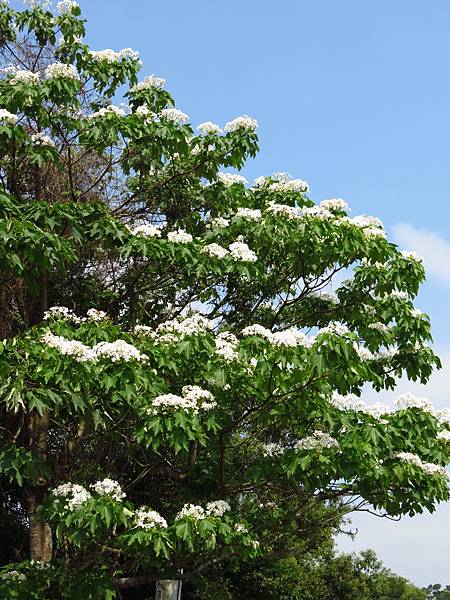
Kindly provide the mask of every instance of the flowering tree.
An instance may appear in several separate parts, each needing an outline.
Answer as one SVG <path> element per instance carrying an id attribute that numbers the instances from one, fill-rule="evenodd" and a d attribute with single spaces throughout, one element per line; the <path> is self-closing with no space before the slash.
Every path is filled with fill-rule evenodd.
<path id="1" fill-rule="evenodd" d="M 281 173 L 258 178 L 250 188 L 242 176 L 219 169 L 240 167 L 258 151 L 255 119 L 237 116 L 222 128 L 208 121 L 192 129 L 188 116 L 176 108 L 163 79 L 153 76 L 137 79 L 141 65 L 136 51 L 91 51 L 84 41 L 84 22 L 75 1 L 62 0 L 53 14 L 44 4 L 29 0 L 27 9 L 18 13 L 0 1 L 1 50 L 5 65 L 0 82 L 0 339 L 0 463 L 2 520 L 9 528 L 0 588 L 7 598 L 115 598 L 117 591 L 163 579 L 196 579 L 223 561 L 243 561 L 268 551 L 263 534 L 313 501 L 331 503 L 345 511 L 367 507 L 389 515 L 415 514 L 448 498 L 449 412 L 435 410 L 427 400 L 403 395 L 394 411 L 380 404 L 366 405 L 360 398 L 365 385 L 380 391 L 393 388 L 399 376 L 426 382 L 439 361 L 427 343 L 431 339 L 429 318 L 412 305 L 425 274 L 420 259 L 388 242 L 381 221 L 371 216 L 349 217 L 347 204 L 338 198 L 316 204 L 308 197 L 308 184 Z M 125 90 L 127 109 L 111 104 Z M 29 556 L 21 537 L 29 533 Z"/>

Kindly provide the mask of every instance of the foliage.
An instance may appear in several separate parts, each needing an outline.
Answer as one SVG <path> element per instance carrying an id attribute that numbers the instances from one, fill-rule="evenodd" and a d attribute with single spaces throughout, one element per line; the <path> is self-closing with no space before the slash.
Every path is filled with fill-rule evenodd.
<path id="1" fill-rule="evenodd" d="M 366 405 L 360 398 L 366 385 L 380 392 L 394 388 L 400 376 L 426 383 L 439 361 L 430 346 L 430 321 L 412 304 L 425 277 L 422 260 L 390 243 L 378 218 L 351 216 L 344 200 L 311 201 L 306 182 L 280 173 L 257 179 L 250 188 L 242 177 L 221 168 L 239 169 L 258 152 L 257 122 L 246 115 L 232 120 L 222 129 L 208 122 L 199 126 L 197 135 L 157 76 L 138 82 L 139 58 L 133 50 L 92 52 L 84 40 L 85 24 L 77 3 L 63 0 L 56 15 L 38 2 L 19 12 L 0 2 L 1 52 L 8 65 L 0 78 L 0 429 L 0 490 L 3 515 L 14 515 L 14 531 L 0 588 L 9 597 L 114 597 L 118 590 L 182 575 L 187 582 L 199 582 L 221 564 L 231 569 L 272 554 L 272 534 L 289 522 L 290 530 L 306 539 L 300 521 L 310 511 L 331 510 L 335 528 L 344 513 L 368 506 L 391 515 L 413 515 L 448 499 L 449 414 L 411 395 L 400 399 L 398 410 Z M 279 559 L 277 585 L 288 587 L 294 558 Z M 130 106 L 127 110 L 110 103 L 123 93 Z M 30 549 L 22 542 L 29 530 Z"/>

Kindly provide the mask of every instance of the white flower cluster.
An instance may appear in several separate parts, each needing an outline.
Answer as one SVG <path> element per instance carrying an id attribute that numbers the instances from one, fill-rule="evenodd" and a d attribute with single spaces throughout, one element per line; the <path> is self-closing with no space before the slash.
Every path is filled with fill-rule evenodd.
<path id="1" fill-rule="evenodd" d="M 207 517 L 205 510 L 200 506 L 192 504 L 185 504 L 182 509 L 178 512 L 176 516 L 176 521 L 185 518 L 191 518 L 195 520 L 201 520 Z"/>
<path id="2" fill-rule="evenodd" d="M 123 60 L 139 60 L 139 53 L 129 48 L 125 48 L 117 52 L 111 49 L 106 49 L 98 51 L 90 51 L 91 58 L 97 62 L 102 62 L 104 61 L 110 64 L 119 62 Z"/>
<path id="3" fill-rule="evenodd" d="M 239 207 L 235 213 L 235 217 L 241 218 L 252 221 L 257 221 L 262 218 L 261 217 L 262 215 L 261 210 L 257 209 L 252 209 L 244 207 Z"/>
<path id="4" fill-rule="evenodd" d="M 237 261 L 248 262 L 257 262 L 257 255 L 249 248 L 247 244 L 241 241 L 237 241 L 229 245 L 229 251 L 232 258 Z"/>
<path id="5" fill-rule="evenodd" d="M 7 572 L 6 572 L 1 575 L 1 578 L 5 580 L 19 581 L 23 581 L 27 580 L 25 574 L 16 570 L 12 570 Z"/>
<path id="6" fill-rule="evenodd" d="M 116 116 L 121 117 L 125 116 L 125 111 L 121 108 L 112 104 L 101 108 L 97 111 L 88 116 L 89 119 L 92 119 L 100 117 L 106 117 L 112 115 Z"/>
<path id="7" fill-rule="evenodd" d="M 234 361 L 238 359 L 238 353 L 236 352 L 236 348 L 238 344 L 238 340 L 235 335 L 230 332 L 221 332 L 215 337 L 216 354 L 222 357 L 225 362 L 229 363 Z"/>
<path id="8" fill-rule="evenodd" d="M 55 142 L 48 136 L 41 132 L 37 132 L 39 133 L 33 134 L 31 136 L 31 140 L 34 145 L 39 146 L 47 146 L 55 148 L 56 146 Z"/>
<path id="9" fill-rule="evenodd" d="M 203 253 L 216 258 L 222 259 L 228 256 L 237 261 L 246 262 L 255 262 L 257 258 L 256 254 L 252 251 L 249 248 L 246 243 L 240 242 L 231 243 L 228 250 L 216 243 L 212 243 L 205 246 L 201 251 Z"/>
<path id="10" fill-rule="evenodd" d="M 140 351 L 132 345 L 121 339 L 119 339 L 113 342 L 101 342 L 95 345 L 92 349 L 96 358 L 107 358 L 114 362 L 124 361 L 125 362 L 135 361 L 140 362 L 144 362 L 148 360 L 148 356 L 140 353 Z"/>
<path id="11" fill-rule="evenodd" d="M 26 84 L 34 84 L 38 82 L 40 78 L 39 74 L 26 69 L 18 69 L 14 71 L 13 77 L 8 82 L 12 85 L 23 83 Z"/>
<path id="12" fill-rule="evenodd" d="M 159 325 L 155 331 L 144 325 L 136 325 L 134 329 L 135 334 L 145 335 L 153 339 L 155 343 L 171 343 L 177 341 L 178 336 L 194 336 L 204 334 L 213 328 L 213 322 L 199 314 L 194 315 L 186 318 L 181 321 L 177 320 L 169 320 Z"/>
<path id="13" fill-rule="evenodd" d="M 351 218 L 345 217 L 341 220 L 351 224 L 352 225 L 357 227 L 362 230 L 365 236 L 370 238 L 377 237 L 381 237 L 386 238 L 386 233 L 382 221 L 376 217 L 365 215 L 361 215 Z"/>
<path id="14" fill-rule="evenodd" d="M 0 123 L 14 124 L 18 121 L 19 117 L 5 109 L 0 108 Z"/>
<path id="15" fill-rule="evenodd" d="M 264 457 L 272 457 L 279 456 L 283 454 L 285 450 L 285 448 L 282 444 L 274 442 L 265 443 L 262 452 Z"/>
<path id="16" fill-rule="evenodd" d="M 44 320 L 54 319 L 58 320 L 60 319 L 79 324 L 82 320 L 82 319 L 76 315 L 73 311 L 66 307 L 60 306 L 54 306 L 48 309 L 44 314 L 43 319 Z"/>
<path id="17" fill-rule="evenodd" d="M 348 212 L 349 208 L 348 204 L 345 200 L 341 199 L 327 199 L 320 202 L 320 206 L 330 211 L 339 211 Z"/>
<path id="18" fill-rule="evenodd" d="M 434 409 L 432 404 L 430 400 L 426 398 L 421 398 L 414 395 L 410 393 L 406 393 L 399 396 L 395 401 L 395 405 L 401 410 L 415 408 L 417 408 L 431 414 L 434 414 Z"/>
<path id="19" fill-rule="evenodd" d="M 185 230 L 179 228 L 178 230 L 172 231 L 168 233 L 167 237 L 170 242 L 184 244 L 189 243 L 193 241 L 193 236 L 185 231 Z"/>
<path id="20" fill-rule="evenodd" d="M 76 68 L 72 65 L 59 62 L 50 64 L 46 67 L 45 72 L 45 77 L 48 79 L 65 79 L 78 80 L 79 76 Z"/>
<path id="21" fill-rule="evenodd" d="M 153 112 L 145 105 L 140 105 L 140 106 L 136 108 L 135 114 L 140 117 L 142 117 L 147 121 L 156 119 L 157 115 Z"/>
<path id="22" fill-rule="evenodd" d="M 206 515 L 216 517 L 221 517 L 227 512 L 231 511 L 231 506 L 227 501 L 221 500 L 212 501 L 207 503 L 206 508 Z"/>
<path id="23" fill-rule="evenodd" d="M 305 217 L 309 217 L 318 218 L 322 220 L 332 219 L 334 216 L 332 212 L 325 208 L 320 206 L 313 206 L 309 207 L 302 207 L 302 215 Z"/>
<path id="24" fill-rule="evenodd" d="M 222 259 L 229 255 L 229 251 L 218 244 L 216 243 L 212 243 L 207 245 L 203 248 L 201 252 L 210 256 L 216 258 Z"/>
<path id="25" fill-rule="evenodd" d="M 65 503 L 64 508 L 71 511 L 85 502 L 91 498 L 91 494 L 82 486 L 78 484 L 66 483 L 60 485 L 52 490 L 53 495 L 57 497 L 61 497 L 65 498 Z"/>
<path id="26" fill-rule="evenodd" d="M 314 291 L 309 294 L 309 296 L 325 302 L 328 302 L 332 304 L 339 304 L 339 299 L 337 295 L 335 293 L 323 291 L 324 290 L 320 290 L 318 291 Z"/>
<path id="27" fill-rule="evenodd" d="M 145 77 L 143 81 L 139 82 L 133 86 L 130 90 L 132 92 L 138 92 L 143 90 L 154 89 L 162 90 L 164 88 L 166 81 L 164 78 L 160 78 L 153 75 Z"/>
<path id="28" fill-rule="evenodd" d="M 341 323 L 337 322 L 330 322 L 328 325 L 320 329 L 318 333 L 321 334 L 332 334 L 340 336 L 348 334 L 350 332 L 349 328 L 345 325 Z"/>
<path id="29" fill-rule="evenodd" d="M 418 262 L 423 262 L 423 257 L 422 257 L 415 252 L 411 251 L 401 251 L 401 253 L 402 257 L 411 260 Z"/>
<path id="30" fill-rule="evenodd" d="M 200 133 L 200 135 L 205 136 L 210 135 L 214 135 L 222 133 L 222 129 L 216 124 L 212 122 L 208 121 L 198 125 L 197 129 Z"/>
<path id="31" fill-rule="evenodd" d="M 116 481 L 109 478 L 106 478 L 101 481 L 98 481 L 89 487 L 96 493 L 103 496 L 110 496 L 117 501 L 121 501 L 126 495 L 122 490 L 120 484 Z"/>
<path id="32" fill-rule="evenodd" d="M 246 526 L 242 523 L 236 523 L 234 528 L 236 533 L 243 534 L 249 533 L 248 532 L 248 530 Z"/>
<path id="33" fill-rule="evenodd" d="M 220 217 L 214 217 L 211 221 L 211 227 L 216 228 L 225 228 L 229 226 L 230 222 L 228 219 L 218 216 Z"/>
<path id="34" fill-rule="evenodd" d="M 384 416 L 385 416 L 391 412 L 389 406 L 381 403 L 376 403 L 372 405 L 367 405 L 364 401 L 352 394 L 346 395 L 341 395 L 334 391 L 332 397 L 329 402 L 338 409 L 345 412 L 360 412 L 369 415 L 378 420 L 382 420 Z"/>
<path id="35" fill-rule="evenodd" d="M 294 220 L 300 218 L 299 208 L 288 205 L 282 204 L 278 204 L 272 201 L 271 201 L 266 208 L 265 211 L 271 213 L 276 216 L 281 216 L 285 217 L 290 220 Z"/>
<path id="36" fill-rule="evenodd" d="M 107 358 L 114 362 L 123 361 L 128 362 L 134 360 L 138 362 L 145 362 L 148 358 L 145 354 L 141 354 L 137 348 L 120 339 L 113 342 L 101 342 L 91 348 L 76 340 L 69 340 L 61 336 L 57 336 L 48 331 L 42 338 L 43 343 L 49 347 L 57 349 L 62 355 L 71 356 L 79 362 L 94 362 L 101 358 Z"/>
<path id="37" fill-rule="evenodd" d="M 156 511 L 142 507 L 136 511 L 135 515 L 136 521 L 136 525 L 141 528 L 146 529 L 152 529 L 158 527 L 164 528 L 164 529 L 168 527 L 167 521 Z"/>
<path id="38" fill-rule="evenodd" d="M 318 450 L 335 447 L 339 447 L 338 441 L 328 434 L 319 430 L 315 430 L 312 434 L 298 441 L 294 445 L 294 449 L 299 450 Z"/>
<path id="39" fill-rule="evenodd" d="M 373 323 L 369 323 L 368 328 L 379 332 L 383 334 L 387 334 L 391 332 L 390 327 L 385 324 L 381 322 L 377 322 Z"/>
<path id="40" fill-rule="evenodd" d="M 157 237 L 161 237 L 161 227 L 150 224 L 142 224 L 129 229 L 131 234 L 138 237 L 149 238 Z"/>
<path id="41" fill-rule="evenodd" d="M 427 475 L 435 475 L 437 474 L 444 477 L 448 479 L 448 473 L 447 468 L 438 464 L 423 462 L 421 458 L 417 455 L 412 453 L 406 452 L 399 452 L 396 456 L 400 461 L 417 466 Z"/>
<path id="42" fill-rule="evenodd" d="M 44 9 L 50 8 L 49 7 L 51 3 L 51 0 L 23 0 L 25 5 L 27 5 L 30 9 L 34 9 L 37 7 L 41 7 Z"/>
<path id="43" fill-rule="evenodd" d="M 182 396 L 170 393 L 158 396 L 152 401 L 150 406 L 146 412 L 151 415 L 179 410 L 187 412 L 191 411 L 196 414 L 201 410 L 207 411 L 212 409 L 217 405 L 213 395 L 208 391 L 203 389 L 198 386 L 184 386 L 182 389 Z"/>
<path id="44" fill-rule="evenodd" d="M 73 9 L 77 8 L 79 6 L 78 3 L 73 0 L 61 0 L 61 1 L 57 3 L 56 8 L 59 14 L 67 14 L 71 13 Z"/>
<path id="45" fill-rule="evenodd" d="M 217 172 L 216 179 L 226 187 L 229 187 L 235 184 L 246 184 L 247 180 L 243 176 L 236 174 L 221 172 Z"/>
<path id="46" fill-rule="evenodd" d="M 303 193 L 308 191 L 309 187 L 308 183 L 300 179 L 292 179 L 288 174 L 284 173 L 275 173 L 272 177 L 272 179 L 277 179 L 267 187 L 269 190 L 275 192 L 287 193 L 292 192 L 301 192 Z"/>
<path id="47" fill-rule="evenodd" d="M 97 309 L 92 308 L 87 311 L 87 320 L 98 322 L 103 321 L 107 316 L 106 312 L 97 310 Z"/>
<path id="48" fill-rule="evenodd" d="M 246 327 L 242 331 L 243 336 L 260 336 L 268 340 L 272 345 L 282 347 L 296 347 L 300 346 L 308 348 L 314 344 L 316 340 L 315 336 L 308 337 L 303 333 L 293 328 L 282 331 L 272 332 L 268 329 L 258 324 L 254 324 Z"/>
<path id="49" fill-rule="evenodd" d="M 235 132 L 241 130 L 254 132 L 258 127 L 258 123 L 255 119 L 245 115 L 239 116 L 232 120 L 226 123 L 224 130 L 227 133 Z"/>
<path id="50" fill-rule="evenodd" d="M 185 123 L 189 120 L 189 116 L 181 111 L 177 109 L 173 108 L 165 108 L 160 113 L 160 117 L 166 120 L 180 124 Z"/>
<path id="51" fill-rule="evenodd" d="M 450 441 L 450 430 L 446 429 L 447 430 L 442 430 L 437 433 L 437 439 L 443 441 L 447 442 Z"/>

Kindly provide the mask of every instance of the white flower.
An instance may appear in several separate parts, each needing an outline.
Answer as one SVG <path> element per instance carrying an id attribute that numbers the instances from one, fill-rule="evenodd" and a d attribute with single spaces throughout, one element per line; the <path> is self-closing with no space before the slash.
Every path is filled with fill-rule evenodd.
<path id="1" fill-rule="evenodd" d="M 110 64 L 124 60 L 137 60 L 139 57 L 139 53 L 129 48 L 125 48 L 117 52 L 111 49 L 106 49 L 98 51 L 90 51 L 91 58 L 96 62 L 100 62 L 104 61 Z"/>
<path id="2" fill-rule="evenodd" d="M 231 257 L 237 261 L 248 262 L 257 262 L 257 255 L 250 249 L 246 243 L 239 241 L 237 241 L 229 245 L 229 249 Z"/>
<path id="3" fill-rule="evenodd" d="M 300 216 L 298 208 L 287 205 L 282 204 L 278 204 L 274 202 L 269 202 L 269 203 L 265 210 L 270 213 L 277 216 L 281 216 L 285 217 L 290 220 L 298 219 Z"/>
<path id="4" fill-rule="evenodd" d="M 330 322 L 328 325 L 320 329 L 318 333 L 321 334 L 330 334 L 339 335 L 339 336 L 348 334 L 350 332 L 349 328 L 345 325 L 341 323 L 337 322 Z"/>
<path id="5" fill-rule="evenodd" d="M 208 121 L 198 125 L 197 130 L 199 131 L 202 136 L 211 135 L 222 133 L 222 129 L 216 124 L 209 121 Z"/>
<path id="6" fill-rule="evenodd" d="M 423 262 L 423 257 L 422 257 L 415 252 L 411 251 L 401 251 L 401 255 L 406 259 L 418 262 Z"/>
<path id="7" fill-rule="evenodd" d="M 450 430 L 449 430 L 445 429 L 447 430 L 442 430 L 437 433 L 437 439 L 439 440 L 446 441 L 444 442 L 450 441 Z"/>
<path id="8" fill-rule="evenodd" d="M 216 217 L 211 220 L 211 227 L 216 228 L 225 228 L 229 226 L 230 222 L 228 219 L 221 217 Z"/>
<path id="9" fill-rule="evenodd" d="M 129 90 L 132 92 L 136 92 L 149 89 L 156 89 L 160 90 L 164 88 L 166 81 L 165 79 L 157 77 L 153 75 L 145 77 L 143 81 L 136 84 Z"/>
<path id="10" fill-rule="evenodd" d="M 368 405 L 362 400 L 352 394 L 344 396 L 337 393 L 338 392 L 333 392 L 332 398 L 328 401 L 338 409 L 345 412 L 361 412 L 381 421 L 383 417 L 390 413 L 390 409 L 389 406 L 381 403 L 376 403 L 372 405 Z"/>
<path id="11" fill-rule="evenodd" d="M 225 133 L 229 133 L 234 132 L 239 130 L 248 131 L 255 131 L 258 126 L 258 122 L 254 119 L 246 115 L 245 115 L 234 118 L 232 121 L 227 122 L 224 128 Z"/>
<path id="12" fill-rule="evenodd" d="M 59 14 L 66 14 L 71 13 L 73 9 L 77 8 L 79 5 L 73 0 L 60 0 L 62 1 L 58 2 L 56 7 Z"/>
<path id="13" fill-rule="evenodd" d="M 15 70 L 13 77 L 8 82 L 13 85 L 18 83 L 31 84 L 37 83 L 40 79 L 40 75 L 29 70 L 25 69 Z"/>
<path id="14" fill-rule="evenodd" d="M 14 124 L 18 121 L 19 117 L 5 109 L 0 109 L 0 123 Z"/>
<path id="15" fill-rule="evenodd" d="M 245 327 L 242 331 L 242 336 L 261 336 L 267 339 L 272 339 L 272 332 L 268 329 L 259 324 L 255 324 Z"/>
<path id="16" fill-rule="evenodd" d="M 212 394 L 208 391 L 203 389 L 198 386 L 184 386 L 182 389 L 182 396 L 170 393 L 161 395 L 153 399 L 150 406 L 147 410 L 148 414 L 152 415 L 180 410 L 186 412 L 192 412 L 196 414 L 201 410 L 207 411 L 212 409 L 217 405 Z"/>
<path id="17" fill-rule="evenodd" d="M 235 184 L 246 184 L 247 180 L 242 176 L 235 174 L 230 173 L 218 172 L 216 176 L 217 181 L 221 182 L 225 187 L 229 187 Z"/>
<path id="18" fill-rule="evenodd" d="M 314 217 L 323 220 L 329 219 L 334 217 L 333 213 L 327 209 L 323 207 L 319 206 L 313 206 L 311 207 L 303 207 L 302 210 L 303 216 L 308 217 Z"/>
<path id="19" fill-rule="evenodd" d="M 185 504 L 181 510 L 176 516 L 176 521 L 185 518 L 191 518 L 195 520 L 201 520 L 206 518 L 207 516 L 204 509 L 200 506 L 192 504 Z"/>
<path id="20" fill-rule="evenodd" d="M 357 227 L 362 229 L 367 228 L 373 228 L 384 229 L 384 226 L 382 222 L 379 218 L 367 215 L 359 215 L 347 220 L 348 222 Z"/>
<path id="21" fill-rule="evenodd" d="M 320 206 L 330 211 L 344 211 L 346 212 L 350 210 L 346 201 L 342 199 L 328 199 L 320 202 Z"/>
<path id="22" fill-rule="evenodd" d="M 298 450 L 318 450 L 335 447 L 340 447 L 337 441 L 327 433 L 323 432 L 319 430 L 315 430 L 312 434 L 300 440 L 295 443 L 294 448 Z"/>
<path id="23" fill-rule="evenodd" d="M 185 400 L 195 402 L 198 409 L 205 410 L 210 410 L 217 406 L 217 402 L 216 402 L 212 393 L 199 387 L 195 385 L 189 385 L 187 386 L 183 386 L 182 391 L 183 397 Z"/>
<path id="24" fill-rule="evenodd" d="M 46 146 L 53 147 L 53 149 L 56 145 L 54 141 L 48 136 L 41 132 L 34 134 L 31 135 L 31 140 L 34 145 L 39 146 Z"/>
<path id="25" fill-rule="evenodd" d="M 98 494 L 104 496 L 110 496 L 117 501 L 121 501 L 126 495 L 122 490 L 120 484 L 116 481 L 106 477 L 103 481 L 98 481 L 89 487 Z"/>
<path id="26" fill-rule="evenodd" d="M 248 530 L 246 526 L 242 523 L 236 523 L 234 528 L 236 533 L 243 534 L 248 533 Z"/>
<path id="27" fill-rule="evenodd" d="M 57 62 L 47 66 L 45 70 L 45 77 L 48 79 L 61 79 L 59 78 L 67 79 L 78 80 L 79 76 L 76 69 L 73 65 Z"/>
<path id="28" fill-rule="evenodd" d="M 184 244 L 189 243 L 193 241 L 193 239 L 192 235 L 188 233 L 184 230 L 179 228 L 178 230 L 169 232 L 167 236 L 168 240 L 171 242 L 176 243 L 180 243 Z"/>
<path id="29" fill-rule="evenodd" d="M 7 572 L 6 572 L 1 575 L 2 579 L 7 580 L 20 581 L 24 581 L 27 579 L 26 578 L 25 574 L 16 570 L 12 570 Z"/>
<path id="30" fill-rule="evenodd" d="M 226 513 L 224 512 L 230 512 L 231 508 L 230 504 L 226 501 L 222 500 L 212 501 L 207 503 L 206 508 L 206 512 L 208 516 L 221 517 Z"/>
<path id="31" fill-rule="evenodd" d="M 271 343 L 275 346 L 294 347 L 302 346 L 305 347 L 310 347 L 314 343 L 315 339 L 314 337 L 309 338 L 301 332 L 293 328 L 291 328 L 286 330 L 273 333 L 270 339 Z"/>
<path id="32" fill-rule="evenodd" d="M 306 192 L 310 189 L 308 183 L 300 179 L 290 179 L 286 180 L 282 180 L 271 183 L 268 188 L 270 191 L 277 192 Z"/>
<path id="33" fill-rule="evenodd" d="M 355 341 L 354 340 L 353 345 L 353 346 L 359 357 L 361 361 L 371 361 L 375 359 L 376 357 L 369 349 Z"/>
<path id="34" fill-rule="evenodd" d="M 145 238 L 161 237 L 161 228 L 157 226 L 149 224 L 145 224 L 137 226 L 131 229 L 132 235 Z"/>
<path id="35" fill-rule="evenodd" d="M 434 414 L 433 406 L 430 400 L 426 398 L 421 398 L 414 395 L 410 393 L 406 393 L 401 395 L 395 400 L 395 404 L 398 408 L 402 410 L 414 408 L 417 408 L 426 412 L 430 414 Z"/>
<path id="36" fill-rule="evenodd" d="M 175 122 L 180 124 L 189 121 L 189 116 L 181 111 L 177 109 L 173 108 L 165 108 L 160 113 L 160 117 L 169 121 Z"/>
<path id="37" fill-rule="evenodd" d="M 51 0 L 24 0 L 24 4 L 28 6 L 29 8 L 33 9 L 40 6 L 44 9 L 50 8 L 49 7 L 51 3 Z"/>
<path id="38" fill-rule="evenodd" d="M 430 463 L 423 462 L 421 458 L 417 455 L 412 453 L 406 452 L 399 452 L 396 456 L 400 461 L 417 466 L 427 475 L 435 475 L 437 474 L 444 477 L 448 480 L 448 473 L 447 468 L 443 466 L 438 464 Z"/>
<path id="39" fill-rule="evenodd" d="M 65 483 L 60 485 L 56 488 L 52 490 L 53 495 L 57 497 L 64 497 L 66 502 L 65 508 L 72 511 L 78 506 L 79 506 L 91 498 L 91 494 L 81 485 L 69 483 Z"/>
<path id="40" fill-rule="evenodd" d="M 208 254 L 209 256 L 214 257 L 221 259 L 224 258 L 229 255 L 229 251 L 218 244 L 214 243 L 212 243 L 207 245 L 202 249 L 202 253 Z"/>
<path id="41" fill-rule="evenodd" d="M 121 339 L 119 339 L 113 342 L 100 342 L 93 347 L 93 351 L 96 358 L 107 358 L 114 362 L 122 361 L 127 362 L 133 361 L 144 362 L 148 360 L 147 355 L 141 353 L 137 348 Z"/>
<path id="42" fill-rule="evenodd" d="M 105 116 L 114 115 L 121 117 L 125 116 L 125 111 L 121 108 L 114 105 L 108 105 L 108 106 L 100 108 L 99 110 L 93 113 L 88 117 L 90 118 L 105 117 Z"/>
<path id="43" fill-rule="evenodd" d="M 145 105 L 140 105 L 140 106 L 136 108 L 135 114 L 140 117 L 142 117 L 146 119 L 151 119 L 155 117 L 156 115 Z"/>
<path id="44" fill-rule="evenodd" d="M 160 324 L 154 332 L 148 327 L 140 325 L 135 327 L 135 333 L 144 334 L 152 338 L 156 344 L 170 342 L 168 343 L 177 342 L 177 336 L 194 336 L 204 334 L 213 328 L 213 322 L 199 314 L 194 315 L 186 318 L 181 321 L 177 320 L 170 320 Z"/>
<path id="45" fill-rule="evenodd" d="M 57 349 L 62 355 L 71 356 L 78 362 L 86 362 L 95 360 L 95 353 L 91 348 L 76 340 L 69 340 L 61 336 L 57 336 L 48 331 L 42 338 L 43 343 L 49 347 Z"/>
<path id="46" fill-rule="evenodd" d="M 272 442 L 264 444 L 262 452 L 264 457 L 271 457 L 278 456 L 283 454 L 285 450 L 285 448 L 282 444 L 273 442 Z"/>
<path id="47" fill-rule="evenodd" d="M 423 314 L 423 312 L 419 309 L 417 307 L 413 307 L 411 310 L 410 314 L 415 318 L 420 318 Z"/>
<path id="48" fill-rule="evenodd" d="M 60 306 L 55 306 L 50 308 L 44 313 L 43 320 L 48 320 L 52 319 L 59 320 L 59 319 L 63 320 L 77 324 L 82 323 L 83 319 L 77 316 L 73 311 L 66 307 Z"/>
<path id="49" fill-rule="evenodd" d="M 261 210 L 257 209 L 252 209 L 243 207 L 239 207 L 241 208 L 238 208 L 235 214 L 236 217 L 254 221 L 261 219 L 262 213 L 261 215 Z"/>
<path id="50" fill-rule="evenodd" d="M 107 316 L 106 312 L 97 310 L 93 308 L 92 308 L 87 311 L 87 316 L 88 320 L 92 321 L 97 322 L 103 321 Z"/>
<path id="51" fill-rule="evenodd" d="M 167 522 L 159 513 L 153 510 L 148 509 L 144 507 L 142 507 L 136 511 L 135 516 L 137 526 L 144 529 L 152 529 L 156 527 L 166 528 L 168 527 Z"/>
<path id="52" fill-rule="evenodd" d="M 228 332 L 219 333 L 215 339 L 216 350 L 216 354 L 222 357 L 227 363 L 232 362 L 238 358 L 238 353 L 234 350 L 238 344 L 238 339 L 232 333 Z"/>
<path id="53" fill-rule="evenodd" d="M 339 299 L 337 295 L 335 293 L 323 291 L 324 290 L 320 290 L 318 291 L 314 291 L 309 294 L 310 297 L 316 298 L 322 301 L 327 302 L 334 304 L 339 304 Z"/>
<path id="54" fill-rule="evenodd" d="M 390 333 L 390 327 L 381 322 L 376 322 L 368 325 L 368 328 L 373 330 L 378 331 L 381 333 L 386 334 Z"/>

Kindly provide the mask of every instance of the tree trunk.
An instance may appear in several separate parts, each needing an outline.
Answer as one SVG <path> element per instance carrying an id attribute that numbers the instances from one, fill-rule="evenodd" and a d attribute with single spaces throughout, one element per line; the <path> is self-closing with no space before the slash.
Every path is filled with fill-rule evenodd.
<path id="1" fill-rule="evenodd" d="M 36 510 L 45 497 L 48 487 L 48 482 L 44 480 L 38 480 L 35 485 L 30 485 L 26 490 L 29 527 L 30 558 L 43 562 L 49 562 L 52 558 L 52 532 L 50 526 L 46 523 L 40 522 L 36 517 Z M 43 462 L 46 458 L 47 450 L 47 436 L 49 424 L 49 418 L 47 414 L 41 415 L 34 409 L 28 416 L 28 442 L 30 450 L 36 454 Z M 40 277 L 39 293 L 32 308 L 31 325 L 35 325 L 41 321 L 44 313 L 48 308 L 48 274 L 45 270 Z"/>

